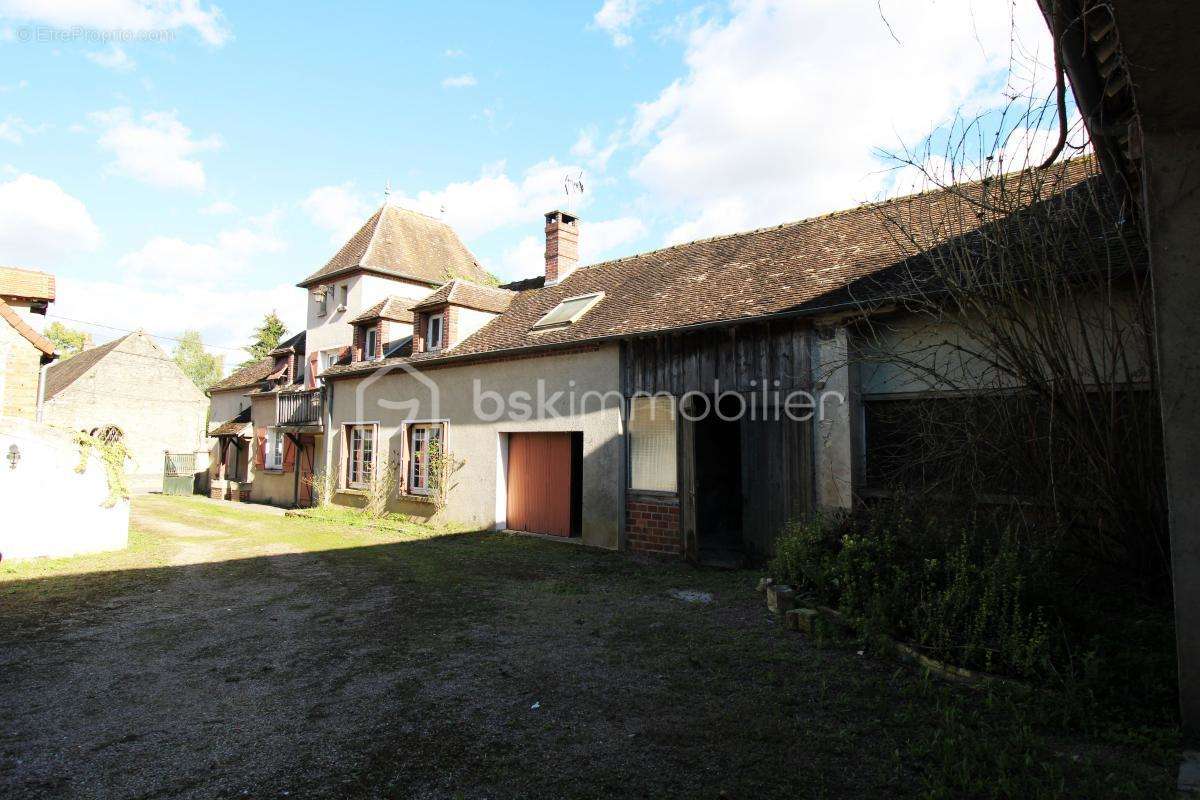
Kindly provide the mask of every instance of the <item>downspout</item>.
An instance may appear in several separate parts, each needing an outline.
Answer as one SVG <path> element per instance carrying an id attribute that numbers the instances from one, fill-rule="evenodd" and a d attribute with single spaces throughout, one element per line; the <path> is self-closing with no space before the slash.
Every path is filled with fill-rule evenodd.
<path id="1" fill-rule="evenodd" d="M 43 413 L 45 398 L 45 392 L 47 371 L 53 362 L 49 360 L 41 366 L 39 373 L 39 379 L 35 417 L 36 422 L 40 423 L 43 422 Z"/>
<path id="2" fill-rule="evenodd" d="M 323 468 L 327 485 L 332 482 L 336 486 L 339 477 L 331 475 L 333 460 L 332 452 L 333 446 L 332 410 L 336 381 L 326 380 L 323 386 L 323 405 L 322 414 L 324 418 L 324 437 L 323 441 L 325 453 Z"/>

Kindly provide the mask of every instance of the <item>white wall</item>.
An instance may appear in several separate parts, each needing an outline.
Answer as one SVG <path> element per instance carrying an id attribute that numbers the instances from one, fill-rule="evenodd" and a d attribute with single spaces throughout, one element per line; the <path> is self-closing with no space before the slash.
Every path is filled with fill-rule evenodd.
<path id="1" fill-rule="evenodd" d="M 442 520 L 480 528 L 492 528 L 503 517 L 497 501 L 503 498 L 503 435 L 513 432 L 582 432 L 583 438 L 582 497 L 582 539 L 585 544 L 615 549 L 619 543 L 624 448 L 619 391 L 619 349 L 613 345 L 590 352 L 580 352 L 428 370 L 419 377 L 398 371 L 379 377 L 334 382 L 333 427 L 327 433 L 333 465 L 341 471 L 342 424 L 351 421 L 380 423 L 377 451 L 381 456 L 402 450 L 401 424 L 406 420 L 447 420 L 446 446 L 449 453 L 464 464 L 451 478 L 446 507 L 438 517 Z M 557 407 L 562 416 L 524 419 L 518 411 L 491 422 L 474 413 L 474 383 L 477 378 L 483 391 L 495 391 L 506 397 L 518 389 L 536 396 L 539 379 L 548 398 L 557 392 L 575 392 L 577 399 L 587 392 L 612 393 L 603 404 L 592 395 L 585 410 L 578 403 L 575 413 L 570 413 L 565 397 Z M 397 511 L 426 517 L 430 507 L 418 501 L 399 499 L 392 505 Z M 362 503 L 351 493 L 340 493 L 334 501 L 347 504 Z M 433 380 L 438 388 L 436 405 L 424 380 Z"/>
<path id="2" fill-rule="evenodd" d="M 4 521 L 0 528 L 0 552 L 5 560 L 43 556 L 61 556 L 118 549 L 127 547 L 129 504 L 125 500 L 108 509 L 102 507 L 109 494 L 105 466 L 97 456 L 90 456 L 84 473 L 77 472 L 81 454 L 70 433 L 30 421 L 0 416 L 0 508 L 4 508 Z M 10 468 L 7 456 L 13 444 L 19 449 L 20 458 L 15 469 Z"/>
<path id="3" fill-rule="evenodd" d="M 416 299 L 423 298 L 434 290 L 426 285 L 374 275 L 361 273 L 340 277 L 330 282 L 337 290 L 333 304 L 328 306 L 326 316 L 318 316 L 318 305 L 310 290 L 305 290 L 307 317 L 306 350 L 310 353 L 343 348 L 351 345 L 353 341 L 353 331 L 350 321 L 367 309 L 392 295 Z M 348 286 L 349 296 L 345 311 L 336 311 L 342 285 Z"/>
<path id="4" fill-rule="evenodd" d="M 457 306 L 455 316 L 456 328 L 453 332 L 454 340 L 454 345 L 458 345 L 480 329 L 497 316 L 496 314 Z"/>

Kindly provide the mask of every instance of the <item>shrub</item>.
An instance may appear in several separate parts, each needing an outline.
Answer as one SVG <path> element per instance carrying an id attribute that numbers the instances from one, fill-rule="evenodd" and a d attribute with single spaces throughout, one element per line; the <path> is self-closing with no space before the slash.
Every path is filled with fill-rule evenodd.
<path id="1" fill-rule="evenodd" d="M 913 644 L 935 658 L 962 667 L 1021 678 L 1054 693 L 1057 701 L 1046 704 L 1046 713 L 1073 727 L 1105 718 L 1168 725 L 1175 719 L 1172 621 L 1170 609 L 1143 601 L 1130 586 L 1111 581 L 1108 572 L 1096 572 L 1074 551 L 1069 535 L 1012 512 L 966 511 L 914 501 L 900 493 L 847 514 L 792 522 L 777 540 L 770 571 L 775 580 L 792 585 L 808 602 L 836 607 L 865 633 L 881 633 Z"/>
<path id="2" fill-rule="evenodd" d="M 819 518 L 791 524 L 776 543 L 776 555 L 771 565 L 772 576 L 818 602 L 834 606 L 865 630 L 914 642 L 936 658 L 962 666 L 1026 677 L 1037 675 L 1047 665 L 1050 637 L 1044 613 L 1033 601 L 1029 576 L 1037 572 L 1038 554 L 1023 546 L 1021 537 L 1009 526 L 996 531 L 983 520 L 968 518 L 955 521 L 897 499 L 836 519 Z"/>

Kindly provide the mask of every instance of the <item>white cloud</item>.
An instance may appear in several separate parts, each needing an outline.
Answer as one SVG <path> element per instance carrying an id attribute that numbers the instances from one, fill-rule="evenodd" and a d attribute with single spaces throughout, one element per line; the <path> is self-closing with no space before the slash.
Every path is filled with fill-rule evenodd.
<path id="1" fill-rule="evenodd" d="M 200 209 L 201 214 L 212 216 L 227 215 L 237 211 L 237 207 L 232 202 L 221 200 L 217 200 Z"/>
<path id="2" fill-rule="evenodd" d="M 14 84 L 0 84 L 0 93 L 7 93 L 18 90 L 22 90 L 28 87 L 28 81 L 23 79 Z"/>
<path id="3" fill-rule="evenodd" d="M 220 232 L 212 242 L 191 242 L 175 237 L 153 236 L 143 247 L 120 258 L 117 263 L 127 282 L 143 286 L 167 288 L 187 284 L 190 290 L 193 285 L 216 284 L 234 279 L 259 255 L 284 251 L 285 243 L 276 234 L 274 228 L 277 216 L 272 214 L 250 220 L 250 225 Z"/>
<path id="4" fill-rule="evenodd" d="M 627 47 L 633 41 L 629 31 L 639 11 L 639 0 L 606 0 L 594 16 L 592 25 L 610 35 L 615 47 Z"/>
<path id="5" fill-rule="evenodd" d="M 362 226 L 372 212 L 374 208 L 351 182 L 340 185 L 319 187 L 311 192 L 301 203 L 301 207 L 315 225 L 330 232 L 330 241 L 339 247 Z"/>
<path id="6" fill-rule="evenodd" d="M 25 136 L 41 132 L 45 126 L 32 126 L 20 117 L 9 115 L 0 124 L 0 139 L 15 144 L 22 144 Z"/>
<path id="7" fill-rule="evenodd" d="M 687 75 L 667 86 L 655 99 L 638 106 L 628 139 L 647 148 L 631 171 L 661 206 L 687 219 L 670 236 L 691 238 L 759 226 L 848 206 L 876 194 L 888 181 L 876 152 L 918 140 L 962 109 L 969 111 L 1000 105 L 1014 39 L 1021 58 L 1035 53 L 1044 62 L 1050 58 L 1048 38 L 1036 4 L 918 2 L 904 3 L 903 13 L 883 7 L 901 45 L 893 39 L 874 0 L 742 0 L 731 5 L 732 16 L 722 23 L 710 21 L 690 32 L 685 57 Z M 1010 13 L 1017 24 L 1015 38 L 1010 27 Z"/>
<path id="8" fill-rule="evenodd" d="M 452 183 L 439 190 L 420 192 L 412 196 L 397 195 L 395 201 L 399 205 L 415 209 L 444 220 L 462 236 L 469 239 L 515 224 L 526 225 L 536 224 L 541 214 L 565 204 L 564 177 L 580 174 L 581 166 L 574 164 L 561 164 L 553 157 L 532 166 L 516 178 L 510 177 L 504 161 L 485 166 L 476 180 Z M 576 210 L 589 204 L 590 194 L 572 199 Z"/>
<path id="9" fill-rule="evenodd" d="M 29 174 L 19 174 L 14 179 L 0 184 L 0 263 L 34 267 L 52 267 L 63 257 L 71 253 L 93 251 L 100 245 L 101 234 L 83 202 L 66 192 L 56 182 Z"/>
<path id="10" fill-rule="evenodd" d="M 444 51 L 444 56 L 448 58 L 460 58 L 465 55 L 464 51 L 460 49 L 448 49 Z"/>
<path id="11" fill-rule="evenodd" d="M 262 288 L 250 288 L 199 282 L 188 284 L 186 304 L 179 302 L 179 287 L 159 287 L 131 281 L 92 280 L 59 275 L 57 279 L 57 299 L 50 312 L 52 316 L 97 323 L 93 325 L 67 323 L 72 327 L 90 330 L 99 342 L 121 335 L 99 325 L 120 329 L 143 328 L 155 335 L 177 337 L 185 330 L 199 330 L 205 344 L 224 357 L 227 370 L 249 357 L 241 350 L 230 351 L 226 348 L 241 348 L 251 340 L 253 331 L 268 311 L 277 310 L 291 334 L 305 327 L 303 298 L 300 290 L 288 283 Z M 161 342 L 169 352 L 175 342 Z"/>
<path id="12" fill-rule="evenodd" d="M 112 31 L 118 30 L 145 33 L 192 29 L 208 44 L 218 46 L 226 42 L 231 36 L 220 8 L 211 4 L 206 6 L 199 0 L 53 0 L 0 0 L 0 16 L 44 24 L 67 29 L 77 27 L 95 30 Z"/>
<path id="13" fill-rule="evenodd" d="M 514 280 L 531 277 L 543 274 L 545 265 L 544 259 L 545 243 L 544 238 L 531 235 L 521 238 L 515 245 L 503 251 L 498 263 L 494 267 L 497 275 L 503 280 Z"/>
<path id="14" fill-rule="evenodd" d="M 442 88 L 463 88 L 477 86 L 477 80 L 473 74 L 468 73 L 459 75 L 447 77 L 441 81 Z"/>
<path id="15" fill-rule="evenodd" d="M 581 221 L 579 245 L 581 264 L 597 263 L 604 258 L 623 255 L 617 250 L 647 235 L 647 229 L 643 221 L 635 217 L 620 217 L 612 219 L 594 222 L 589 222 L 585 219 Z"/>
<path id="16" fill-rule="evenodd" d="M 276 308 L 292 332 L 304 327 L 304 308 L 299 291 L 288 283 L 264 288 L 244 285 L 243 280 L 252 275 L 256 258 L 285 250 L 285 242 L 274 232 L 279 214 L 275 212 L 250 219 L 246 225 L 226 230 L 203 242 L 162 235 L 152 237 L 142 247 L 119 258 L 114 279 L 83 279 L 60 275 L 58 297 L 52 313 L 62 317 L 125 329 L 141 327 L 157 335 L 175 336 L 187 329 L 199 330 L 207 345 L 224 348 L 244 346 L 264 313 Z M 245 359 L 245 353 L 222 351 L 229 365 Z M 111 338 L 113 332 L 93 326 L 98 339 Z M 186 302 L 180 302 L 180 286 L 186 286 Z"/>
<path id="17" fill-rule="evenodd" d="M 222 141 L 215 135 L 196 140 L 189 128 L 179 121 L 174 111 L 146 113 L 136 120 L 128 108 L 117 108 L 106 112 L 97 112 L 90 115 L 91 121 L 103 128 L 98 144 L 115 155 L 116 161 L 109 167 L 112 171 L 145 183 L 165 188 L 181 188 L 199 191 L 205 187 L 204 165 L 194 157 L 202 152 L 219 148 Z"/>
<path id="18" fill-rule="evenodd" d="M 86 56 L 89 60 L 98 65 L 111 70 L 121 72 L 131 71 L 136 67 L 136 63 L 127 53 L 124 48 L 112 42 L 107 50 L 86 52 Z"/>

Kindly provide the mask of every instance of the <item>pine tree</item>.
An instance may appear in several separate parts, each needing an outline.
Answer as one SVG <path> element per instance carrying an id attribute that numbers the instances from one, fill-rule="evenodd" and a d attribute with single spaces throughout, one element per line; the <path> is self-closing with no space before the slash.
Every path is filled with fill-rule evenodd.
<path id="1" fill-rule="evenodd" d="M 239 366 L 244 367 L 261 360 L 277 347 L 287 331 L 286 327 L 274 310 L 265 315 L 263 323 L 255 329 L 253 341 L 247 350 L 251 357 Z"/>
<path id="2" fill-rule="evenodd" d="M 173 359 L 188 376 L 200 389 L 205 390 L 221 379 L 223 370 L 223 357 L 210 354 L 204 348 L 200 331 L 190 330 L 184 332 L 173 353 Z"/>

